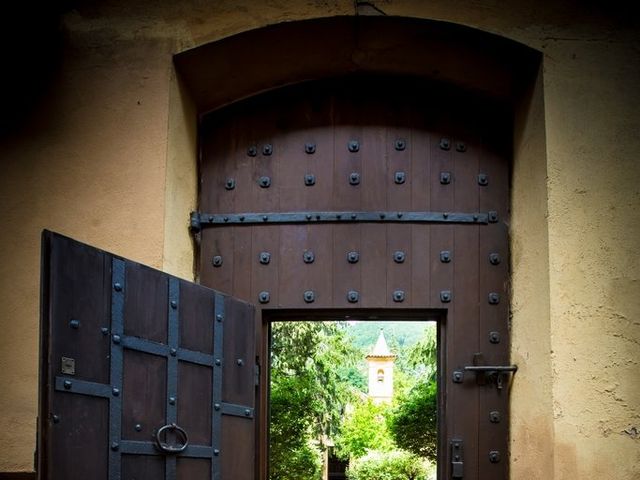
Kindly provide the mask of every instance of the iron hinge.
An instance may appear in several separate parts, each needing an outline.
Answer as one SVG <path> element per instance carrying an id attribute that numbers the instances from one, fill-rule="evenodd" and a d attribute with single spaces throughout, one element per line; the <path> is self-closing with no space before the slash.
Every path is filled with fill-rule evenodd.
<path id="1" fill-rule="evenodd" d="M 307 211 L 303 212 L 276 212 L 254 213 L 219 213 L 213 214 L 201 212 L 191 212 L 190 224 L 192 232 L 198 232 L 203 228 L 230 225 L 285 224 L 322 223 L 401 223 L 434 224 L 444 223 L 449 224 L 467 224 L 486 225 L 492 221 L 489 213 L 476 212 L 466 213 L 462 212 L 386 211 Z"/>

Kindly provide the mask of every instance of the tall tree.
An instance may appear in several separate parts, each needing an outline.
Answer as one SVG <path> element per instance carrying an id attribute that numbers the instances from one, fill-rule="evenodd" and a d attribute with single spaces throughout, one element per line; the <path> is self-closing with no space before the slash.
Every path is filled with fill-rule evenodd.
<path id="1" fill-rule="evenodd" d="M 276 322 L 272 324 L 270 403 L 270 480 L 311 480 L 319 478 L 321 471 L 320 455 L 324 447 L 321 442 L 338 431 L 344 407 L 352 396 L 347 376 L 350 369 L 355 364 L 357 351 L 347 338 L 344 325 L 338 322 L 301 322 Z"/>
<path id="2" fill-rule="evenodd" d="M 437 382 L 436 378 L 437 366 L 437 344 L 435 328 L 429 328 L 424 331 L 423 337 L 409 350 L 407 357 L 407 366 L 413 370 L 415 378 L 419 379 L 402 398 L 398 399 L 397 405 L 393 412 L 388 418 L 389 429 L 398 447 L 435 462 L 437 453 Z"/>
<path id="3" fill-rule="evenodd" d="M 386 418 L 391 406 L 385 403 L 375 405 L 370 398 L 356 403 L 345 417 L 340 434 L 336 439 L 336 452 L 342 459 L 351 459 L 361 457 L 371 450 L 386 452 L 393 450 L 395 446 L 394 441 L 389 432 L 386 425 Z"/>

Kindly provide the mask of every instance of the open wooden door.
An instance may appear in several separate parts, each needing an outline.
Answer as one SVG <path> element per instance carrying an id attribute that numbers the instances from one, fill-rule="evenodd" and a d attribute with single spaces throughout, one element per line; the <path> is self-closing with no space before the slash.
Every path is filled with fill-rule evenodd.
<path id="1" fill-rule="evenodd" d="M 41 352 L 38 457 L 38 478 L 54 480 L 144 480 L 173 479 L 249 480 L 255 477 L 255 343 L 254 308 L 247 303 L 50 232 L 44 232 L 42 246 Z"/>

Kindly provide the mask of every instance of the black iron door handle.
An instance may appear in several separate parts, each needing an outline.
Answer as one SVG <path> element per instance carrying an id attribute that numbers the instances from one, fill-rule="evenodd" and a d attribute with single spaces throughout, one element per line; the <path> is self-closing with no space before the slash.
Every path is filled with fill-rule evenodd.
<path id="1" fill-rule="evenodd" d="M 465 366 L 464 370 L 476 373 L 478 379 L 480 374 L 484 373 L 485 377 L 489 379 L 494 379 L 497 389 L 500 390 L 503 388 L 504 375 L 508 373 L 515 374 L 518 368 L 516 365 L 505 365 L 501 366 L 491 365 L 474 365 L 472 366 Z"/>
<path id="2" fill-rule="evenodd" d="M 160 451 L 166 454 L 177 454 L 182 452 L 188 447 L 188 436 L 186 431 L 175 423 L 171 423 L 159 428 L 155 435 L 156 445 Z M 176 432 L 178 439 L 182 444 L 177 445 L 170 445 L 161 440 L 161 435 L 167 431 L 172 431 Z"/>

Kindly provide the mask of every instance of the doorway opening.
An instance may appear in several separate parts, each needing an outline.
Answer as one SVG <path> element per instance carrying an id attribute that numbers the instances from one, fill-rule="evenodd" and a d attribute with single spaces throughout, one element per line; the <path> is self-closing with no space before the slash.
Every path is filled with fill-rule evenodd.
<path id="1" fill-rule="evenodd" d="M 312 320 L 276 319 L 269 322 L 269 353 L 268 480 L 367 480 L 373 478 L 435 480 L 437 475 L 439 400 L 439 340 L 438 323 L 432 319 L 378 318 L 374 320 L 351 316 L 340 320 L 316 319 Z"/>

